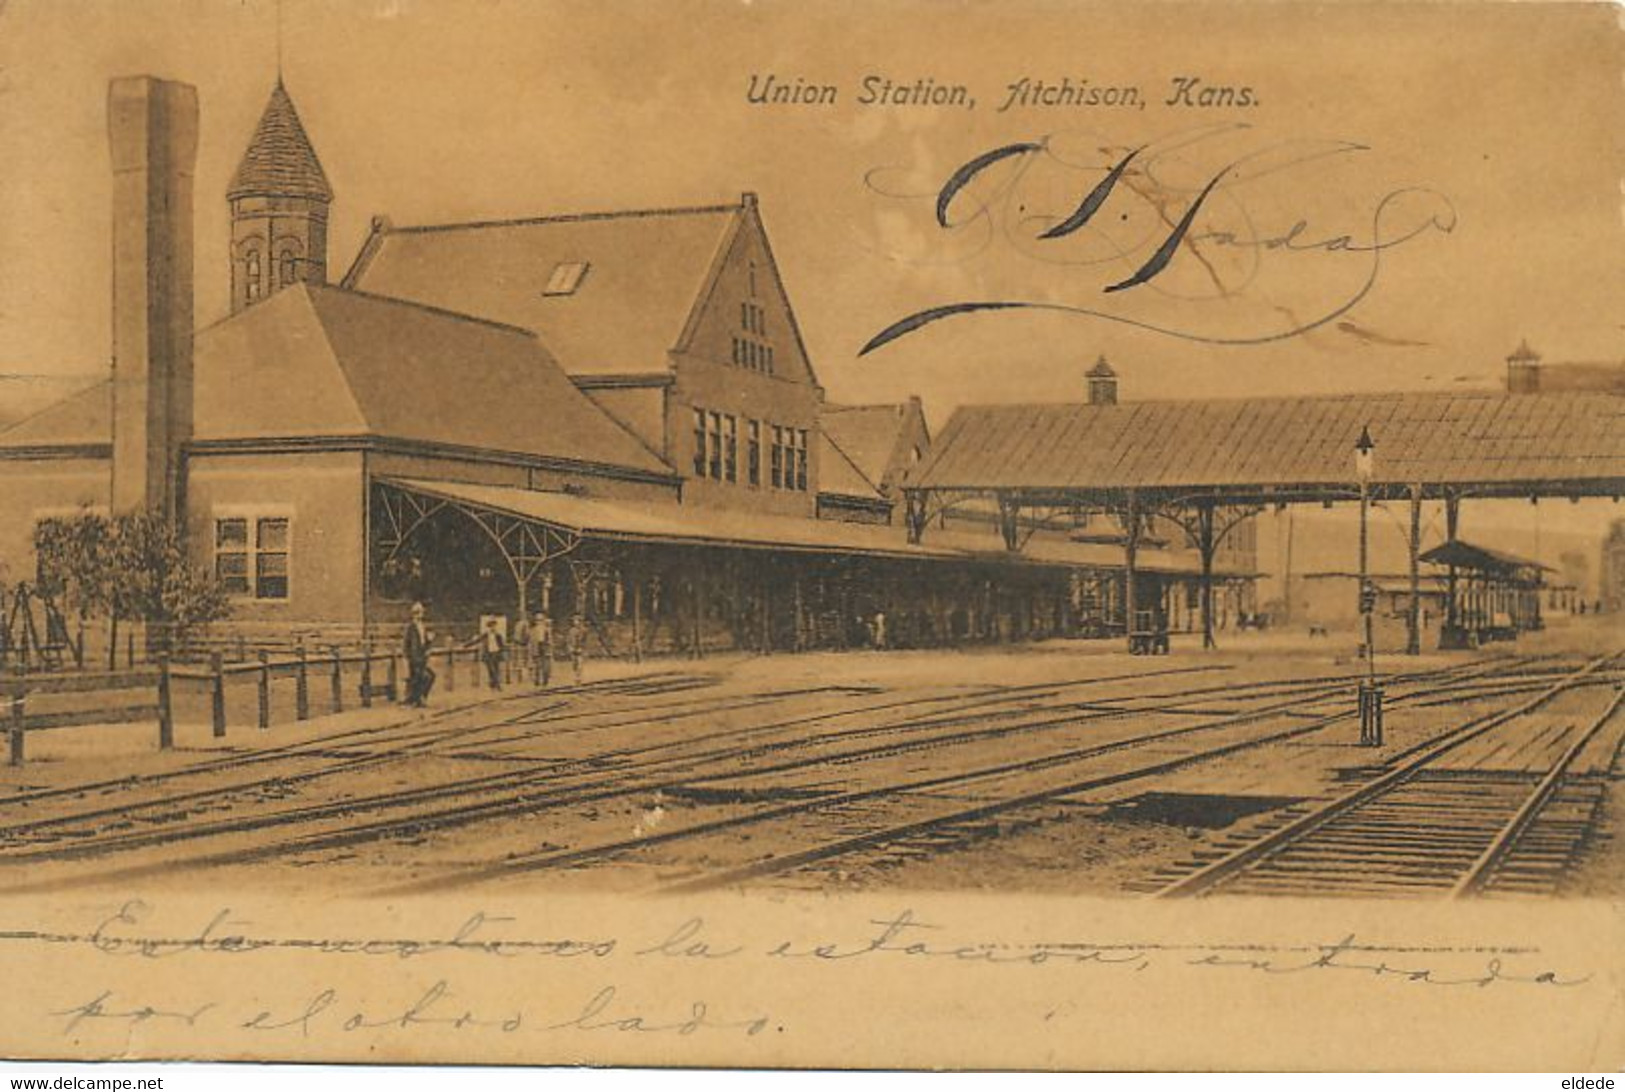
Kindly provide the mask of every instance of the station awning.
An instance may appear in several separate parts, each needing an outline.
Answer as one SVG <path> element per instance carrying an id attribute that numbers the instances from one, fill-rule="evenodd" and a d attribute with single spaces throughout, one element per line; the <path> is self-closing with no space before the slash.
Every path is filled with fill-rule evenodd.
<path id="1" fill-rule="evenodd" d="M 1434 564 L 1497 573 L 1509 573 L 1521 570 L 1536 571 L 1555 571 L 1551 567 L 1534 560 L 1460 540 L 1452 540 L 1420 555 L 1420 560 Z"/>
<path id="2" fill-rule="evenodd" d="M 933 535 L 930 544 L 909 544 L 901 527 L 763 514 L 729 509 L 609 500 L 513 487 L 420 479 L 384 478 L 380 484 L 463 507 L 495 513 L 541 525 L 579 538 L 615 542 L 766 550 L 927 561 L 978 561 L 994 563 L 1117 569 L 1123 566 L 1123 550 L 1106 544 L 1033 539 L 1021 553 L 1007 552 L 996 535 L 944 530 Z M 1138 569 L 1194 575 L 1196 568 L 1191 559 L 1143 552 Z M 1243 577 L 1255 574 L 1218 571 L 1216 576 Z"/>

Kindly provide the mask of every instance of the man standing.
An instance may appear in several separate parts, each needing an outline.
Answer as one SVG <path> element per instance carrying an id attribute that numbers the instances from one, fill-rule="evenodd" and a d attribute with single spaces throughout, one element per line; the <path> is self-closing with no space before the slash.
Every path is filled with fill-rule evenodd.
<path id="1" fill-rule="evenodd" d="M 550 617 L 545 612 L 537 612 L 529 630 L 532 676 L 535 685 L 545 687 L 550 683 L 553 655 L 553 629 Z"/>
<path id="2" fill-rule="evenodd" d="M 429 654 L 434 635 L 426 627 L 426 609 L 420 601 L 411 606 L 411 616 L 403 636 L 404 653 L 408 668 L 406 704 L 420 708 L 425 706 L 436 676 L 429 665 Z"/>
<path id="3" fill-rule="evenodd" d="M 587 627 L 585 615 L 578 610 L 572 617 L 569 633 L 569 649 L 575 686 L 579 686 L 583 683 L 587 636 Z"/>
<path id="4" fill-rule="evenodd" d="M 506 644 L 497 618 L 491 617 L 486 620 L 484 629 L 477 639 L 487 671 L 489 684 L 492 690 L 501 690 L 501 670 Z"/>

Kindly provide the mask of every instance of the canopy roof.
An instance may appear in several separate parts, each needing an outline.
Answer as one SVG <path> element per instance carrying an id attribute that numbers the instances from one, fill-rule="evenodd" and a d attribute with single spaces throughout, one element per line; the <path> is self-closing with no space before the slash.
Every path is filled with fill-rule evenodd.
<path id="1" fill-rule="evenodd" d="M 1512 573 L 1520 570 L 1539 571 L 1557 571 L 1538 561 L 1459 540 L 1451 540 L 1420 555 L 1420 560 L 1438 565 L 1477 570 L 1493 573 Z"/>
<path id="2" fill-rule="evenodd" d="M 514 487 L 420 479 L 388 479 L 383 483 L 421 496 L 520 518 L 583 537 L 610 541 L 874 556 L 923 561 L 982 561 L 1111 569 L 1122 568 L 1123 551 L 1109 545 L 1033 539 L 1019 554 L 1006 551 L 997 535 L 946 531 L 932 535 L 929 544 L 909 544 L 898 527 L 762 514 L 756 512 L 676 504 L 627 503 Z M 1183 556 L 1160 557 L 1148 550 L 1142 554 L 1139 566 L 1143 571 L 1195 572 L 1194 559 Z M 1253 573 L 1224 572 L 1220 575 L 1248 576 Z"/>
<path id="3" fill-rule="evenodd" d="M 1534 492 L 1607 493 L 1625 492 L 1625 397 L 1593 392 L 1517 394 L 1479 393 L 1398 393 L 1333 397 L 1124 403 L 966 406 L 955 412 L 930 453 L 906 484 L 910 488 L 946 490 L 1009 490 L 1059 494 L 1128 489 L 1266 499 L 1317 498 L 1355 488 L 1354 446 L 1364 427 L 1375 440 L 1374 485 L 1379 493 L 1399 491 L 1419 483 L 1433 496 L 1444 487 L 1472 487 L 1477 495 L 1527 495 Z"/>

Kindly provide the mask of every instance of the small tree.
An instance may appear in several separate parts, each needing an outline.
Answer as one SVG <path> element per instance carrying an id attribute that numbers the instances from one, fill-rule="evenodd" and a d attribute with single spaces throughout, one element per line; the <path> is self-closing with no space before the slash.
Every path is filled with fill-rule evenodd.
<path id="1" fill-rule="evenodd" d="M 40 584 L 79 611 L 81 617 L 104 614 L 110 622 L 109 664 L 113 664 L 120 621 L 140 621 L 158 629 L 163 644 L 184 636 L 190 628 L 226 617 L 230 602 L 212 575 L 189 564 L 183 538 L 172 522 L 155 513 L 124 514 L 110 517 L 84 512 L 70 518 L 41 521 L 35 535 Z"/>

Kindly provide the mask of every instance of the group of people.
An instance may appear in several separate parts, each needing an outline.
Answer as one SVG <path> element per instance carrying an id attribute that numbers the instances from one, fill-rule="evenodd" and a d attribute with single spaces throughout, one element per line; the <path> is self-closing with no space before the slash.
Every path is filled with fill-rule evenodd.
<path id="1" fill-rule="evenodd" d="M 510 637 L 504 633 L 500 618 L 490 617 L 474 637 L 460 646 L 465 649 L 478 649 L 492 690 L 502 690 L 503 667 L 508 657 L 510 642 L 517 650 L 523 670 L 533 685 L 544 687 L 550 684 L 555 653 L 554 627 L 550 615 L 538 611 L 532 619 L 519 618 Z M 414 603 L 403 636 L 403 649 L 408 668 L 406 704 L 420 708 L 426 705 L 437 675 L 429 663 L 435 637 L 427 625 L 427 612 L 423 603 Z M 572 617 L 568 633 L 567 647 L 576 686 L 583 682 L 586 645 L 586 621 L 578 614 Z"/>

